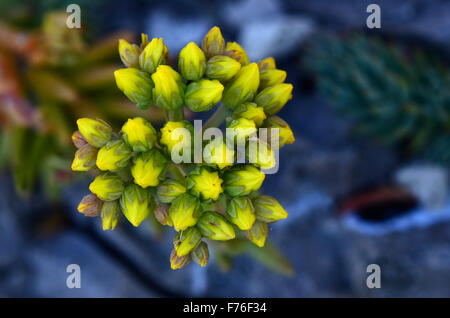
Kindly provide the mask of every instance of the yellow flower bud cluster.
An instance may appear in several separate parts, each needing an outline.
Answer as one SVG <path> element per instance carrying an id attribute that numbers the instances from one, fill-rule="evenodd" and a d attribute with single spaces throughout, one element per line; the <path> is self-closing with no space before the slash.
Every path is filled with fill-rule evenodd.
<path id="1" fill-rule="evenodd" d="M 101 120 L 84 118 L 78 120 L 78 130 L 72 137 L 77 150 L 72 166 L 73 170 L 94 172 L 95 178 L 89 186 L 91 193 L 84 198 L 77 209 L 87 216 L 101 216 L 103 229 L 114 229 L 122 215 L 136 228 L 151 215 L 163 225 L 172 227 L 177 233 L 173 240 L 173 250 L 170 255 L 171 269 L 184 268 L 191 260 L 205 267 L 209 258 L 208 240 L 223 241 L 246 238 L 259 247 L 264 246 L 268 233 L 268 224 L 286 218 L 288 214 L 275 199 L 258 193 L 266 176 L 262 169 L 269 169 L 275 165 L 274 152 L 270 147 L 270 136 L 262 141 L 258 128 L 279 129 L 279 146 L 294 142 L 294 136 L 288 124 L 275 115 L 291 97 L 292 85 L 284 83 L 286 72 L 277 69 L 273 57 L 254 63 L 250 61 L 245 51 L 238 43 L 225 41 L 218 27 L 213 27 L 205 36 L 200 46 L 193 42 L 188 43 L 180 52 L 176 69 L 169 65 L 169 51 L 161 38 L 150 40 L 143 34 L 141 46 L 119 40 L 119 53 L 126 68 L 115 71 L 117 87 L 142 110 L 154 105 L 166 110 L 167 120 L 158 130 L 143 117 L 129 118 L 116 134 L 109 125 Z M 208 111 L 220 103 L 224 104 L 215 111 L 228 113 L 227 128 L 236 130 L 235 138 L 247 141 L 255 135 L 262 151 L 257 151 L 256 162 L 237 163 L 238 149 L 236 144 L 230 146 L 227 140 L 213 139 L 200 143 L 202 162 L 194 161 L 195 136 L 194 125 L 184 118 L 184 106 L 194 112 Z M 224 122 L 218 122 L 216 115 L 212 126 L 217 128 Z M 182 157 L 191 161 L 177 162 Z"/>

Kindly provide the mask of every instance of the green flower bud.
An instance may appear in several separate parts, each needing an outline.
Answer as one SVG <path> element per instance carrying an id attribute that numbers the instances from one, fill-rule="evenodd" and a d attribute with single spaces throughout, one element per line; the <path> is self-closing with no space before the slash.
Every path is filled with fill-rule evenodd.
<path id="1" fill-rule="evenodd" d="M 192 260 L 193 260 L 198 264 L 203 267 L 208 263 L 209 257 L 209 252 L 207 243 L 202 241 L 191 253 Z"/>
<path id="2" fill-rule="evenodd" d="M 120 169 L 126 167 L 131 157 L 131 149 L 121 140 L 114 140 L 109 142 L 98 151 L 97 159 L 96 163 L 98 168 L 103 171 L 107 171 L 108 170 L 112 171 Z"/>
<path id="3" fill-rule="evenodd" d="M 196 224 L 198 219 L 200 215 L 200 203 L 199 199 L 192 195 L 186 193 L 177 197 L 172 203 L 169 209 L 169 215 L 174 225 L 175 230 L 178 231 L 183 230 L 187 228 Z"/>
<path id="4" fill-rule="evenodd" d="M 287 73 L 283 70 L 275 69 L 269 69 L 260 72 L 260 83 L 259 90 L 262 90 L 267 87 L 273 86 L 277 84 L 282 83 L 285 81 Z"/>
<path id="5" fill-rule="evenodd" d="M 200 80 L 203 76 L 205 72 L 206 64 L 206 60 L 205 55 L 201 49 L 193 42 L 189 42 L 180 52 L 179 57 L 178 68 L 183 76 L 186 80 L 196 81 Z"/>
<path id="6" fill-rule="evenodd" d="M 163 42 L 162 38 L 153 38 L 150 43 L 146 45 L 139 57 L 139 64 L 141 69 L 151 74 L 154 73 L 159 65 L 166 64 L 169 58 L 169 52 L 167 47 Z"/>
<path id="7" fill-rule="evenodd" d="M 81 118 L 77 120 L 78 129 L 84 138 L 90 144 L 95 147 L 99 148 L 106 144 L 111 138 L 112 132 L 112 128 L 105 122 L 100 120 L 96 120 L 88 118 Z"/>
<path id="8" fill-rule="evenodd" d="M 108 201 L 113 201 L 118 199 L 122 194 L 124 187 L 123 183 L 119 176 L 109 172 L 98 175 L 90 185 L 89 188 L 90 191 L 98 196 L 101 200 Z"/>
<path id="9" fill-rule="evenodd" d="M 80 131 L 76 130 L 72 135 L 72 140 L 75 147 L 79 149 L 88 143 L 87 141 L 80 132 Z"/>
<path id="10" fill-rule="evenodd" d="M 250 164 L 241 164 L 232 167 L 227 171 L 225 172 L 223 177 L 224 181 L 224 191 L 229 195 L 233 197 L 240 196 L 244 196 L 249 194 L 254 191 L 257 191 L 261 186 L 265 178 L 265 174 L 258 169 L 254 166 Z"/>
<path id="11" fill-rule="evenodd" d="M 226 47 L 226 51 L 225 54 L 226 54 L 237 61 L 243 66 L 249 64 L 249 59 L 244 49 L 236 42 L 228 42 Z"/>
<path id="12" fill-rule="evenodd" d="M 209 212 L 204 212 L 198 221 L 197 226 L 203 236 L 209 239 L 223 241 L 233 239 L 235 238 L 235 232 L 233 226 L 220 214 L 216 212 L 208 211 Z"/>
<path id="13" fill-rule="evenodd" d="M 256 95 L 254 102 L 258 105 L 264 108 L 265 113 L 268 115 L 273 115 L 280 111 L 287 102 L 288 100 L 292 98 L 292 91 L 293 87 L 292 84 L 281 83 L 264 89 Z"/>
<path id="14" fill-rule="evenodd" d="M 234 119 L 227 123 L 227 130 L 231 129 L 233 130 L 231 134 L 233 137 L 234 135 L 237 140 L 246 140 L 249 136 L 254 135 L 256 135 L 257 130 L 255 122 L 251 120 L 244 118 L 236 118 L 238 119 Z M 230 136 L 228 131 L 227 136 Z"/>
<path id="15" fill-rule="evenodd" d="M 158 150 L 154 148 L 147 152 L 138 154 L 135 158 L 133 164 L 131 168 L 131 173 L 134 179 L 134 182 L 143 188 L 146 188 L 150 186 L 156 186 L 159 184 L 159 180 L 163 178 L 167 167 L 167 160 Z"/>
<path id="16" fill-rule="evenodd" d="M 118 69 L 114 73 L 115 78 L 117 87 L 132 101 L 137 104 L 137 107 L 142 110 L 146 109 L 151 105 L 152 101 L 152 90 L 154 86 L 151 78 L 149 74 L 134 68 Z"/>
<path id="17" fill-rule="evenodd" d="M 159 65 L 155 73 L 152 74 L 152 79 L 154 83 L 153 95 L 154 101 L 157 106 L 166 110 L 174 110 L 182 107 L 183 103 L 185 85 L 182 78 L 180 74 L 173 70 L 170 66 L 164 65 Z"/>
<path id="18" fill-rule="evenodd" d="M 142 152 L 150 150 L 153 146 L 157 138 L 157 134 L 155 128 L 148 121 L 141 117 L 137 117 L 132 119 L 128 119 L 121 129 L 122 133 L 122 137 L 125 142 L 131 147 L 133 151 L 138 152 Z"/>
<path id="19" fill-rule="evenodd" d="M 293 132 L 288 124 L 284 120 L 277 116 L 271 116 L 264 122 L 263 127 L 268 128 L 267 139 L 268 137 L 268 142 L 270 145 L 271 141 L 271 129 L 276 128 L 278 128 L 279 144 L 278 144 L 280 148 L 286 144 L 291 144 L 296 141 Z"/>
<path id="20" fill-rule="evenodd" d="M 214 26 L 205 36 L 202 41 L 202 48 L 205 53 L 207 59 L 217 55 L 222 55 L 224 51 L 225 45 L 225 41 L 221 33 L 220 29 L 216 26 Z"/>
<path id="21" fill-rule="evenodd" d="M 127 41 L 123 39 L 119 39 L 119 51 L 120 57 L 123 63 L 126 67 L 137 68 L 139 67 L 139 55 L 141 54 L 141 50 L 138 45 L 128 43 Z"/>
<path id="22" fill-rule="evenodd" d="M 269 57 L 265 59 L 260 61 L 257 63 L 260 71 L 262 71 L 270 69 L 275 69 L 276 67 L 276 63 L 273 57 Z"/>
<path id="23" fill-rule="evenodd" d="M 169 205 L 167 204 L 161 204 L 157 206 L 154 211 L 154 215 L 157 220 L 160 224 L 169 226 L 173 226 L 173 223 L 169 215 Z"/>
<path id="24" fill-rule="evenodd" d="M 195 195 L 199 197 L 203 200 L 208 200 L 210 199 L 214 201 L 218 199 L 219 195 L 223 192 L 222 184 L 223 180 L 219 177 L 219 173 L 217 171 L 213 171 L 207 167 L 203 166 L 196 166 L 190 173 L 187 179 L 187 188 Z"/>
<path id="25" fill-rule="evenodd" d="M 97 216 L 100 212 L 102 207 L 102 201 L 98 199 L 98 197 L 94 194 L 88 194 L 81 200 L 77 208 L 79 212 L 89 217 L 93 217 Z"/>
<path id="26" fill-rule="evenodd" d="M 131 184 L 126 187 L 120 199 L 120 205 L 124 215 L 133 226 L 138 227 L 148 216 L 154 209 L 155 204 L 153 199 L 148 190 L 144 189 L 139 186 L 135 184 Z"/>
<path id="27" fill-rule="evenodd" d="M 254 203 L 256 218 L 261 221 L 268 223 L 274 222 L 278 220 L 287 218 L 288 214 L 279 203 L 277 200 L 272 197 L 265 195 L 260 195 L 252 202 Z"/>
<path id="28" fill-rule="evenodd" d="M 263 140 L 257 139 L 256 141 L 250 142 L 247 148 L 246 152 L 246 156 L 249 162 L 256 165 L 265 170 L 273 168 L 276 166 L 276 161 L 275 154 L 267 143 L 267 142 Z"/>
<path id="29" fill-rule="evenodd" d="M 180 195 L 185 193 L 186 191 L 186 187 L 182 184 L 176 180 L 172 179 L 166 179 L 157 187 L 156 196 L 159 201 L 163 203 L 172 203 L 173 200 Z"/>
<path id="30" fill-rule="evenodd" d="M 254 212 L 254 208 L 251 200 L 247 197 L 236 197 L 231 200 L 227 207 L 226 212 L 230 221 L 236 225 L 239 229 L 244 230 L 250 230 L 256 218 Z"/>
<path id="31" fill-rule="evenodd" d="M 191 258 L 190 254 L 183 256 L 178 256 L 175 249 L 173 249 L 170 256 L 170 261 L 172 270 L 175 270 L 183 268 L 189 264 L 191 260 Z"/>
<path id="32" fill-rule="evenodd" d="M 178 256 L 180 257 L 188 254 L 201 242 L 202 236 L 199 230 L 195 227 L 190 227 L 182 231 L 178 232 L 174 240 L 174 247 Z"/>
<path id="33" fill-rule="evenodd" d="M 220 82 L 216 80 L 201 80 L 199 81 L 190 83 L 187 87 L 185 93 L 185 102 L 189 109 L 195 112 L 200 112 L 209 110 L 219 103 L 222 97 L 222 93 L 224 88 Z"/>
<path id="34" fill-rule="evenodd" d="M 259 107 L 255 104 L 250 102 L 247 102 L 237 107 L 233 113 L 233 118 L 243 118 L 254 121 L 257 127 L 261 126 L 263 122 L 266 118 L 263 107 Z"/>
<path id="35" fill-rule="evenodd" d="M 229 109 L 234 109 L 241 104 L 245 102 L 250 101 L 254 98 L 258 89 L 259 83 L 259 70 L 255 62 L 250 64 L 242 67 L 235 77 L 227 86 L 224 91 L 223 98 L 223 102 Z"/>
<path id="36" fill-rule="evenodd" d="M 267 223 L 256 220 L 250 230 L 244 232 L 244 233 L 248 240 L 249 240 L 253 243 L 259 247 L 263 247 L 265 244 L 266 239 L 269 233 L 268 227 Z"/>
<path id="37" fill-rule="evenodd" d="M 210 165 L 219 169 L 223 169 L 234 164 L 234 159 L 235 151 L 227 146 L 225 141 L 220 139 L 214 139 L 208 143 L 205 147 L 203 152 L 204 156 L 204 161 Z"/>
<path id="38" fill-rule="evenodd" d="M 233 78 L 238 72 L 241 68 L 241 64 L 237 61 L 230 57 L 226 56 L 222 56 L 218 55 L 213 57 L 209 59 L 206 65 L 206 76 L 211 79 L 215 79 L 224 82 L 229 80 Z"/>
<path id="39" fill-rule="evenodd" d="M 189 147 L 193 147 L 193 143 L 194 129 L 191 123 L 187 121 L 181 121 L 177 122 L 173 121 L 168 121 L 162 129 L 161 127 L 161 134 L 160 143 L 166 146 L 168 150 L 169 154 L 171 154 L 174 146 L 181 142 L 186 145 L 189 145 Z M 184 128 L 189 131 L 190 139 L 184 140 L 184 136 L 181 134 L 176 134 L 176 128 Z"/>
<path id="40" fill-rule="evenodd" d="M 94 147 L 89 144 L 85 144 L 85 145 L 76 151 L 73 162 L 72 163 L 71 169 L 74 171 L 87 171 L 94 167 L 95 165 L 98 150 Z"/>
<path id="41" fill-rule="evenodd" d="M 108 201 L 104 203 L 101 210 L 102 226 L 104 231 L 107 230 L 114 230 L 119 220 L 120 214 L 121 214 L 120 205 L 118 200 L 114 201 Z"/>

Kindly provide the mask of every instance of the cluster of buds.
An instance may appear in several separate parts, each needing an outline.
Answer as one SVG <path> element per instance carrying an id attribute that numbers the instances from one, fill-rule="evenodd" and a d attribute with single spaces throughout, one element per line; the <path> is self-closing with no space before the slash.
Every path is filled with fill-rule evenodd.
<path id="1" fill-rule="evenodd" d="M 116 134 L 107 123 L 97 119 L 82 118 L 77 121 L 78 129 L 73 136 L 74 145 L 78 148 L 72 166 L 75 171 L 92 171 L 97 175 L 88 188 L 92 192 L 84 198 L 78 207 L 79 212 L 92 217 L 100 214 L 104 230 L 115 229 L 121 214 L 134 226 L 139 226 L 151 213 L 162 225 L 173 227 L 177 233 L 173 240 L 174 248 L 170 256 L 171 269 L 183 268 L 192 260 L 204 267 L 209 259 L 208 240 L 227 241 L 242 235 L 259 247 L 264 246 L 268 233 L 268 224 L 287 217 L 287 213 L 275 198 L 258 193 L 265 178 L 264 169 L 272 167 L 275 163 L 270 136 L 264 140 L 258 136 L 258 128 L 277 129 L 277 147 L 294 142 L 294 136 L 288 124 L 275 115 L 291 97 L 293 85 L 284 83 L 286 72 L 276 68 L 274 58 L 268 58 L 257 63 L 251 63 L 242 47 L 234 42 L 226 43 L 218 27 L 213 27 L 203 39 L 201 47 L 192 42 L 181 50 L 178 60 L 178 71 L 169 66 L 169 51 L 162 39 L 154 38 L 150 42 L 144 33 L 140 46 L 119 40 L 119 53 L 126 68 L 115 71 L 117 87 L 140 108 L 157 107 L 166 110 L 167 122 L 157 131 L 150 122 L 141 117 L 129 119 Z M 251 162 L 238 162 L 238 149 L 219 139 L 199 143 L 203 150 L 200 162 L 179 162 L 173 158 L 182 156 L 192 159 L 194 151 L 194 126 L 183 117 L 185 106 L 194 112 L 208 111 L 219 103 L 223 102 L 208 123 L 217 128 L 226 120 L 228 129 L 238 130 L 233 136 L 247 144 L 253 133 L 260 144 L 265 143 L 264 151 L 257 150 L 256 160 Z"/>

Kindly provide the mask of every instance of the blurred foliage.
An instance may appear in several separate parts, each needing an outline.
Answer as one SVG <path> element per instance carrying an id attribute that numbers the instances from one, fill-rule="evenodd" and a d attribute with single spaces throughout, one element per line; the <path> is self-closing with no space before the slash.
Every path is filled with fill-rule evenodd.
<path id="1" fill-rule="evenodd" d="M 127 117 L 141 114 L 116 88 L 113 73 L 119 66 L 120 60 L 117 51 L 117 38 L 124 37 L 129 39 L 132 35 L 124 33 L 102 38 L 94 45 L 89 45 L 82 36 L 82 30 L 66 28 L 67 13 L 62 12 L 49 12 L 45 17 L 39 29 L 26 31 L 0 23 L 0 120 L 2 137 L 0 141 L 0 163 L 11 166 L 18 192 L 26 196 L 30 193 L 38 177 L 41 177 L 47 193 L 51 198 L 57 198 L 57 189 L 73 175 L 70 170 L 71 156 L 74 148 L 71 142 L 71 136 L 77 118 L 82 117 L 104 118 L 117 127 Z M 157 110 L 150 115 L 150 119 L 162 119 L 163 114 Z"/>
<path id="2" fill-rule="evenodd" d="M 450 161 L 450 75 L 448 66 L 438 58 L 419 50 L 410 50 L 379 39 L 358 35 L 343 39 L 326 37 L 317 40 L 308 54 L 306 63 L 317 76 L 319 89 L 332 103 L 341 114 L 355 123 L 355 128 L 358 133 L 373 137 L 386 144 L 396 147 L 406 154 L 419 156 L 448 165 Z"/>

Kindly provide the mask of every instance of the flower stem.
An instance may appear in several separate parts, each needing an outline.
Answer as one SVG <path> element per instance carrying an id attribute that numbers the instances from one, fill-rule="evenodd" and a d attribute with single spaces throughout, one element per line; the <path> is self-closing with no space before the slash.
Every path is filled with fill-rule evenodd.
<path id="1" fill-rule="evenodd" d="M 224 122 L 227 117 L 231 115 L 231 110 L 228 108 L 223 104 L 221 104 L 217 109 L 213 115 L 209 118 L 203 127 L 203 129 L 206 129 L 212 127 L 218 127 Z"/>
<path id="2" fill-rule="evenodd" d="M 184 119 L 184 107 L 182 107 L 175 110 L 165 110 L 166 118 L 167 120 L 172 121 L 180 121 Z"/>

